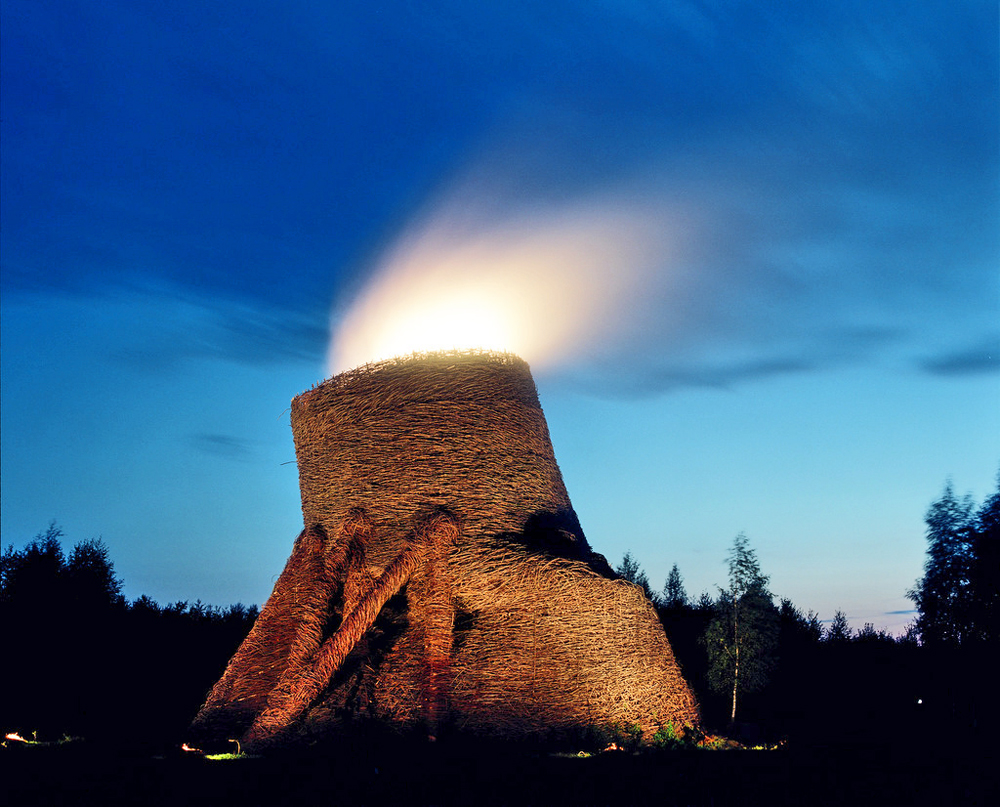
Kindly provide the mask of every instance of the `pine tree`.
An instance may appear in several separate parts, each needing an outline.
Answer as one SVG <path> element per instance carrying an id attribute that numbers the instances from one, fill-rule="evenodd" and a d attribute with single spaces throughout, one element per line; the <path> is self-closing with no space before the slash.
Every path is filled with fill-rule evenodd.
<path id="1" fill-rule="evenodd" d="M 637 585 L 642 588 L 647 598 L 657 604 L 658 599 L 657 595 L 652 591 L 647 575 L 638 562 L 632 555 L 630 551 L 626 551 L 621 562 L 615 571 L 621 578 Z"/>
<path id="2" fill-rule="evenodd" d="M 683 579 L 679 571 L 678 565 L 674 563 L 665 582 L 662 595 L 662 604 L 668 608 L 683 608 L 688 605 L 689 599 L 683 583 Z"/>
<path id="3" fill-rule="evenodd" d="M 778 615 L 780 629 L 781 643 L 816 643 L 822 638 L 822 627 L 817 614 L 810 610 L 807 614 L 803 614 L 792 602 L 789 598 L 781 598 Z"/>
<path id="4" fill-rule="evenodd" d="M 841 610 L 837 610 L 823 637 L 824 641 L 837 643 L 850 641 L 852 637 L 852 631 L 845 613 Z"/>

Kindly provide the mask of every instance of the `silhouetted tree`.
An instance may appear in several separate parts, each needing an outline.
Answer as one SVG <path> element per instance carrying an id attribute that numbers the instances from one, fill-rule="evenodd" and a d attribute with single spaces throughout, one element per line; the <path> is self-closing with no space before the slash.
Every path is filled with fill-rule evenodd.
<path id="1" fill-rule="evenodd" d="M 662 594 L 655 603 L 658 615 L 669 640 L 675 656 L 688 683 L 697 690 L 703 690 L 707 666 L 701 639 L 713 612 L 714 602 L 706 592 L 707 604 L 701 601 L 694 603 L 688 598 L 678 566 L 674 564 L 668 577 Z"/>
<path id="2" fill-rule="evenodd" d="M 852 632 L 845 613 L 841 610 L 837 610 L 823 637 L 824 641 L 835 643 L 847 642 L 851 640 L 852 636 Z"/>
<path id="3" fill-rule="evenodd" d="M 132 612 L 137 614 L 141 613 L 156 614 L 162 613 L 159 605 L 147 595 L 143 594 L 132 603 L 130 607 Z"/>
<path id="4" fill-rule="evenodd" d="M 972 611 L 969 580 L 975 519 L 973 502 L 970 495 L 958 500 L 949 480 L 940 499 L 932 503 L 925 516 L 928 547 L 923 576 L 906 595 L 915 603 L 918 612 L 917 623 L 924 644 L 960 645 L 967 636 Z"/>
<path id="5" fill-rule="evenodd" d="M 919 645 L 919 630 L 915 620 L 907 624 L 902 634 L 897 637 L 897 644 L 904 645 L 910 647 L 914 647 Z"/>
<path id="6" fill-rule="evenodd" d="M 237 602 L 223 611 L 221 617 L 223 622 L 230 623 L 244 624 L 251 626 L 259 614 L 259 609 L 256 605 L 246 606 L 242 602 Z"/>
<path id="7" fill-rule="evenodd" d="M 818 642 L 822 638 L 823 630 L 818 615 L 811 610 L 805 615 L 795 606 L 789 598 L 781 598 L 778 616 L 782 644 L 793 642 L 797 644 Z"/>
<path id="8" fill-rule="evenodd" d="M 45 532 L 38 535 L 20 551 L 7 547 L 0 562 L 0 602 L 7 603 L 20 610 L 38 609 L 73 613 L 98 607 L 123 606 L 122 583 L 116 576 L 106 545 L 99 538 L 76 543 L 67 560 L 61 547 L 62 530 L 53 522 Z"/>
<path id="9" fill-rule="evenodd" d="M 0 668 L 0 692 L 4 692 L 4 716 L 8 730 L 39 731 L 43 737 L 57 737 L 64 732 L 105 739 L 163 736 L 182 731 L 259 614 L 256 607 L 238 603 L 225 609 L 203 604 L 176 603 L 164 608 L 145 595 L 128 605 L 105 543 L 98 539 L 77 543 L 67 558 L 61 546 L 62 532 L 54 523 L 19 551 L 7 543 L 0 558 L 0 625 L 6 654 Z"/>
<path id="10" fill-rule="evenodd" d="M 895 637 L 884 629 L 876 629 L 873 623 L 867 622 L 858 630 L 854 637 L 854 641 L 858 642 L 892 644 L 896 642 Z"/>
<path id="11" fill-rule="evenodd" d="M 1000 473 L 997 479 L 997 491 L 987 498 L 977 514 L 975 529 L 971 540 L 969 570 L 968 568 L 970 617 L 969 634 L 975 641 L 993 644 L 1000 644 Z"/>
<path id="12" fill-rule="evenodd" d="M 630 551 L 626 551 L 620 564 L 615 570 L 616 574 L 623 579 L 635 584 L 641 587 L 648 598 L 655 604 L 658 600 L 658 596 L 652 591 L 647 575 L 638 562 L 632 555 Z"/>
<path id="13" fill-rule="evenodd" d="M 768 577 L 762 574 L 756 554 L 744 532 L 735 537 L 727 558 L 729 577 L 728 587 L 721 590 L 715 606 L 715 613 L 704 635 L 703 641 L 709 657 L 708 681 L 714 690 L 731 694 L 730 722 L 735 722 L 739 694 L 759 690 L 766 682 L 775 662 L 774 653 L 778 637 L 777 614 L 767 587 Z"/>
<path id="14" fill-rule="evenodd" d="M 25 611 L 38 608 L 50 611 L 55 600 L 61 599 L 65 570 L 65 558 L 60 542 L 62 532 L 53 521 L 44 533 L 39 534 L 20 551 L 15 551 L 9 543 L 3 553 L 0 569 L 0 602 Z"/>
<path id="15" fill-rule="evenodd" d="M 683 583 L 683 579 L 679 571 L 678 565 L 674 563 L 665 582 L 661 600 L 664 607 L 671 608 L 685 608 L 688 604 L 688 596 Z"/>
<path id="16" fill-rule="evenodd" d="M 88 610 L 126 605 L 122 595 L 123 583 L 115 574 L 114 565 L 110 559 L 108 548 L 101 539 L 91 539 L 75 545 L 68 559 L 65 571 L 69 597 L 77 607 Z"/>

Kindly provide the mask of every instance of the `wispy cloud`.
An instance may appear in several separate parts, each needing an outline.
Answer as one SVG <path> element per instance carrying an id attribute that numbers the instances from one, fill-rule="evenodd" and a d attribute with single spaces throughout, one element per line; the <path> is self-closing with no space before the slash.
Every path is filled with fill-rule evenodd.
<path id="1" fill-rule="evenodd" d="M 925 372 L 941 376 L 962 376 L 982 374 L 991 374 L 1000 372 L 1000 335 L 991 335 L 975 345 L 963 349 L 943 353 L 923 360 L 920 365 Z"/>
<path id="2" fill-rule="evenodd" d="M 793 15 L 769 6 L 725 3 L 555 5 L 541 15 L 522 4 L 443 3 L 432 16 L 391 0 L 376 14 L 348 7 L 284 6 L 230 26 L 224 9 L 190 3 L 181 29 L 170 12 L 112 3 L 92 4 L 60 19 L 56 36 L 49 16 L 26 6 L 5 15 L 3 237 L 3 292 L 94 294 L 133 288 L 151 279 L 216 308 L 221 323 L 190 349 L 219 351 L 241 362 L 309 354 L 322 361 L 330 301 L 342 312 L 385 255 L 459 180 L 476 179 L 482 204 L 509 218 L 629 191 L 669 212 L 676 247 L 623 318 L 616 360 L 630 363 L 644 388 L 730 384 L 875 357 L 891 343 L 836 344 L 823 334 L 889 329 L 917 355 L 929 354 L 923 334 L 955 329 L 959 343 L 996 315 L 1000 155 L 994 122 L 998 98 L 997 8 L 989 4 L 861 2 L 801 4 Z M 973 352 L 928 357 L 922 369 L 941 376 L 994 371 L 992 362 Z M 102 71 L 110 47 L 121 70 Z M 101 30 L 120 31 L 121 40 L 94 37 Z"/>
<path id="3" fill-rule="evenodd" d="M 191 446 L 200 452 L 214 456 L 236 461 L 247 461 L 251 458 L 253 451 L 253 446 L 251 441 L 231 435 L 218 433 L 197 433 L 189 436 L 188 441 Z"/>
<path id="4" fill-rule="evenodd" d="M 111 300 L 118 317 L 129 324 L 128 332 L 112 349 L 113 358 L 144 371 L 160 373 L 192 359 L 215 359 L 260 366 L 292 361 L 318 362 L 323 353 L 328 337 L 326 314 L 260 303 L 238 304 L 231 300 L 206 298 L 161 285 L 157 291 L 148 290 L 107 298 L 90 295 L 86 303 L 109 317 Z"/>

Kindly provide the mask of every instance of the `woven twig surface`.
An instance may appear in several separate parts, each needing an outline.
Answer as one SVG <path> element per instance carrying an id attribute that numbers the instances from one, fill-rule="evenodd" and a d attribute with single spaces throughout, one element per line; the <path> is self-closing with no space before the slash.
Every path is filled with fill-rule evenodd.
<path id="1" fill-rule="evenodd" d="M 330 379 L 293 400 L 292 420 L 306 529 L 254 628 L 196 719 L 196 728 L 246 729 L 255 720 L 269 732 L 288 725 L 290 700 L 303 730 L 315 729 L 330 719 L 359 714 L 404 724 L 424 723 L 432 733 L 440 720 L 478 732 L 514 736 L 611 723 L 639 724 L 648 735 L 667 723 L 696 725 L 699 712 L 652 606 L 637 586 L 615 579 L 601 556 L 590 551 L 566 492 L 527 364 L 512 355 L 475 353 L 422 356 L 367 366 Z M 405 577 L 406 585 L 387 647 L 376 657 L 357 633 L 376 624 L 376 613 L 355 614 L 369 591 L 381 591 L 366 603 L 381 608 Z M 435 513 L 450 513 L 448 539 L 413 542 Z M 349 622 L 351 639 L 336 639 Z M 396 574 L 402 557 L 407 558 L 405 575 Z M 336 654 L 327 653 L 332 640 L 340 642 Z"/>

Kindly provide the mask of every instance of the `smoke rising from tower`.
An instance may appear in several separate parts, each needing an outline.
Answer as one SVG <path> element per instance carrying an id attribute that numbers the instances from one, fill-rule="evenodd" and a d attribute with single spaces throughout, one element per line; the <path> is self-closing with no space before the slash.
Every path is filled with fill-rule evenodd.
<path id="1" fill-rule="evenodd" d="M 669 255 L 672 234 L 662 211 L 636 200 L 609 195 L 566 203 L 522 205 L 515 210 L 487 215 L 465 196 L 442 205 L 409 228 L 381 257 L 370 279 L 344 315 L 335 320 L 327 370 L 333 373 L 394 356 L 427 351 L 479 348 L 514 352 L 537 369 L 549 369 L 613 339 L 617 325 L 641 309 L 642 291 L 652 273 Z"/>

